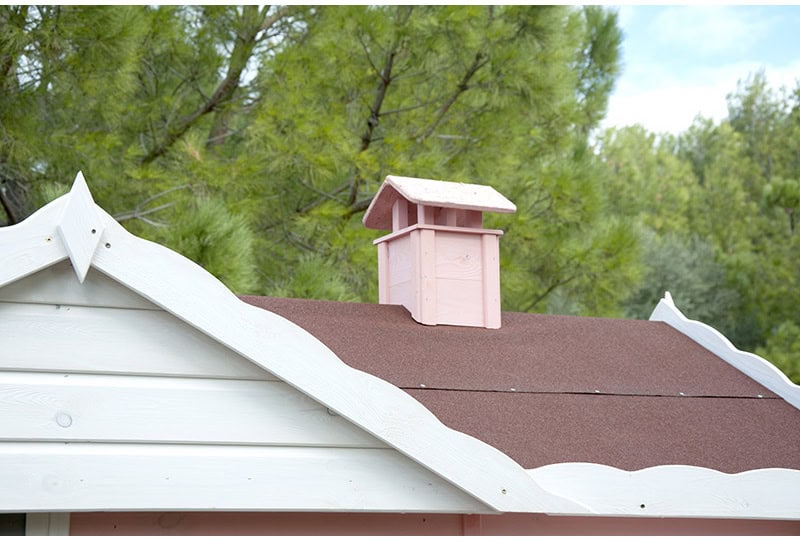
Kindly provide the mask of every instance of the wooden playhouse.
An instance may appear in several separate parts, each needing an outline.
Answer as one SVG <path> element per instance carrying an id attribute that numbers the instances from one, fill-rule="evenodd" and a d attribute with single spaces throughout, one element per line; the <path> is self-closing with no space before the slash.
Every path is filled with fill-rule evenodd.
<path id="1" fill-rule="evenodd" d="M 378 241 L 382 305 L 236 296 L 202 268 L 166 248 L 131 235 L 94 203 L 81 174 L 70 191 L 20 224 L 0 229 L 0 532 L 36 534 L 384 534 L 742 534 L 800 534 L 800 390 L 766 360 L 738 350 L 712 328 L 684 317 L 666 294 L 648 322 L 499 312 L 498 231 L 483 229 L 482 211 L 513 211 L 513 205 L 490 188 L 390 176 L 365 216 L 365 225 L 392 231 Z"/>

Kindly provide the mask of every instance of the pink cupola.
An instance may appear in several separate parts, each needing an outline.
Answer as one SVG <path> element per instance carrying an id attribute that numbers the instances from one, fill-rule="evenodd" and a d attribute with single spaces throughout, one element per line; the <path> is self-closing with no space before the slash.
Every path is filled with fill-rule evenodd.
<path id="1" fill-rule="evenodd" d="M 494 328 L 501 327 L 499 260 L 499 238 L 504 232 L 483 228 L 482 213 L 486 211 L 512 213 L 516 211 L 515 205 L 490 186 L 393 176 L 388 176 L 372 201 L 362 221 L 367 228 L 392 231 L 374 242 L 378 247 L 379 299 L 380 304 L 399 304 L 405 306 L 416 321 L 428 325 L 442 324 Z"/>

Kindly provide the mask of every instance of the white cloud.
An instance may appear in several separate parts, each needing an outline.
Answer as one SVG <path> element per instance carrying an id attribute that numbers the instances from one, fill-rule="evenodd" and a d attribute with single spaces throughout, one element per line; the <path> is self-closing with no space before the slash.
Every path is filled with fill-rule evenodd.
<path id="1" fill-rule="evenodd" d="M 727 6 L 707 6 L 677 6 L 664 8 L 653 20 L 650 27 L 651 33 L 658 41 L 667 46 L 673 45 L 690 47 L 699 54 L 744 54 L 767 33 L 771 25 L 769 18 L 756 17 L 754 11 L 738 9 Z"/>
<path id="2" fill-rule="evenodd" d="M 760 70 L 765 70 L 769 86 L 776 90 L 783 86 L 790 90 L 800 85 L 800 58 L 788 52 L 796 48 L 800 34 L 786 31 L 800 11 L 775 10 L 765 6 L 734 7 L 730 6 L 625 6 L 618 7 L 619 21 L 624 33 L 623 52 L 623 72 L 611 97 L 604 127 L 640 124 L 652 132 L 680 133 L 689 127 L 698 114 L 719 121 L 727 116 L 727 95 L 737 91 L 737 82 Z"/>
<path id="3" fill-rule="evenodd" d="M 602 126 L 607 127 L 640 124 L 650 131 L 655 133 L 668 132 L 676 134 L 687 129 L 698 114 L 719 121 L 727 117 L 727 95 L 736 91 L 738 81 L 743 81 L 751 74 L 764 67 L 769 86 L 776 90 L 783 86 L 790 90 L 796 88 L 800 79 L 800 59 L 791 64 L 783 66 L 760 65 L 752 62 L 742 62 L 711 69 L 697 70 L 695 76 L 684 77 L 675 75 L 662 74 L 661 84 L 644 87 L 632 84 L 621 86 L 610 99 L 608 112 Z"/>

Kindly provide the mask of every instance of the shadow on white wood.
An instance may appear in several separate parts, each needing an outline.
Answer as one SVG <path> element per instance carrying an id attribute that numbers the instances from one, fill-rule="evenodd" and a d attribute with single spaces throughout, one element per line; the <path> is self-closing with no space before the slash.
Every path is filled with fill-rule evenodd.
<path id="1" fill-rule="evenodd" d="M 4 342 L 0 352 L 0 370 L 18 370 L 151 375 L 276 380 L 273 375 L 164 311 L 75 306 L 67 304 L 26 304 L 0 301 L 0 336 L 15 337 Z M 25 279 L 30 281 L 41 272 Z M 70 280 L 78 283 L 73 275 Z"/>
<path id="2" fill-rule="evenodd" d="M 160 308 L 118 283 L 95 270 L 90 269 L 83 283 L 79 282 L 70 261 L 65 260 L 0 288 L 0 302 L 36 303 L 45 304 L 159 310 Z"/>
<path id="3" fill-rule="evenodd" d="M 25 536 L 68 536 L 70 525 L 70 513 L 28 513 L 26 517 L 26 527 Z"/>

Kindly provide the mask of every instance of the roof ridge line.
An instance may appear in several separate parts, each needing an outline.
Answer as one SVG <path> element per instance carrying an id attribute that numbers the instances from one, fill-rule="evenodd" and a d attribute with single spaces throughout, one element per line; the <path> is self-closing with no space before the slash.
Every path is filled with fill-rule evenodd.
<path id="1" fill-rule="evenodd" d="M 425 386 L 416 387 L 398 386 L 405 391 L 412 390 L 425 391 L 429 390 L 438 391 L 465 392 L 518 394 L 551 395 L 578 395 L 601 396 L 613 396 L 667 398 L 716 398 L 739 399 L 756 400 L 769 399 L 776 400 L 783 398 L 779 396 L 770 396 L 760 395 L 752 396 L 721 394 L 716 395 L 712 394 L 693 394 L 681 393 L 677 394 L 649 393 L 602 392 L 597 390 L 593 391 L 525 391 L 513 389 L 504 390 L 500 389 L 471 389 L 436 387 Z"/>

